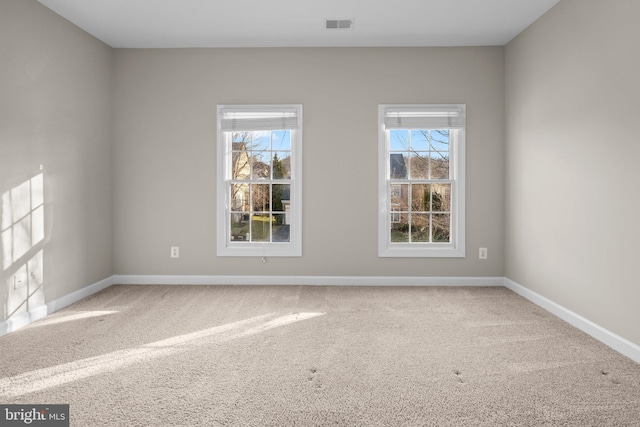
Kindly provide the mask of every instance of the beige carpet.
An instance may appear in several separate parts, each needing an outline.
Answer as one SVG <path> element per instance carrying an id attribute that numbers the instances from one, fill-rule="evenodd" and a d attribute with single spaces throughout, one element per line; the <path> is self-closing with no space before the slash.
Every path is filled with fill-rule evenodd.
<path id="1" fill-rule="evenodd" d="M 242 286 L 114 286 L 0 339 L 0 403 L 70 403 L 71 426 L 502 426 L 640 426 L 640 366 L 504 288 Z"/>

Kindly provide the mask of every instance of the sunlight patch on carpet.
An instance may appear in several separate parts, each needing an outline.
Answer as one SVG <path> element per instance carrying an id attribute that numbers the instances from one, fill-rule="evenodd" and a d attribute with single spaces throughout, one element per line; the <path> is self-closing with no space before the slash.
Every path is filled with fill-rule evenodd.
<path id="1" fill-rule="evenodd" d="M 50 318 L 42 321 L 36 322 L 27 327 L 29 328 L 34 328 L 56 324 L 64 323 L 72 321 L 81 320 L 90 318 L 104 316 L 119 313 L 119 311 L 89 311 L 85 312 L 81 312 L 76 314 L 69 315 Z"/>
<path id="2" fill-rule="evenodd" d="M 130 366 L 134 364 L 172 355 L 185 351 L 190 348 L 208 343 L 220 343 L 257 334 L 275 328 L 306 320 L 326 314 L 317 312 L 285 314 L 272 313 L 243 320 L 146 344 L 130 349 L 116 351 L 103 355 L 36 370 L 6 378 L 0 379 L 0 397 L 9 398 L 23 395 L 62 385 Z"/>

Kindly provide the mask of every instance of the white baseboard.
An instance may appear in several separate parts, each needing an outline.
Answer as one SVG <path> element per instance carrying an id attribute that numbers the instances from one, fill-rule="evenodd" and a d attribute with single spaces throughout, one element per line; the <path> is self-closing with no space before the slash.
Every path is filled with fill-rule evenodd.
<path id="1" fill-rule="evenodd" d="M 180 284 L 189 285 L 300 285 L 323 286 L 503 286 L 503 277 L 412 277 L 356 276 L 248 276 L 184 275 L 114 275 L 113 284 L 149 285 L 153 284 L 164 285 L 176 285 Z"/>
<path id="2" fill-rule="evenodd" d="M 29 324 L 44 317 L 48 314 L 46 305 L 41 305 L 28 311 L 17 314 L 1 322 L 0 323 L 0 337 L 28 325 Z"/>
<path id="3" fill-rule="evenodd" d="M 52 313 L 70 305 L 113 285 L 113 275 L 107 278 L 87 286 L 71 293 L 58 298 L 47 303 L 31 309 L 29 311 L 18 314 L 10 318 L 0 322 L 0 337 L 21 328 Z"/>
<path id="4" fill-rule="evenodd" d="M 619 336 L 570 310 L 535 292 L 507 278 L 504 278 L 504 286 L 558 317 L 615 350 L 638 363 L 640 363 L 640 346 L 637 345 Z"/>

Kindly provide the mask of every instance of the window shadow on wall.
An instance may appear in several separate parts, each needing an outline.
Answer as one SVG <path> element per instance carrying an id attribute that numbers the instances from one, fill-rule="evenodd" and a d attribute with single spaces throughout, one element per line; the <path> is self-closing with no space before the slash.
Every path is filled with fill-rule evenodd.
<path id="1" fill-rule="evenodd" d="M 45 304 L 44 291 L 45 283 L 44 260 L 45 234 L 45 219 L 44 174 L 41 170 L 25 181 L 2 192 L 0 208 L 0 259 L 2 270 L 2 284 L 5 288 L 3 294 L 4 316 L 5 320 L 30 311 Z"/>

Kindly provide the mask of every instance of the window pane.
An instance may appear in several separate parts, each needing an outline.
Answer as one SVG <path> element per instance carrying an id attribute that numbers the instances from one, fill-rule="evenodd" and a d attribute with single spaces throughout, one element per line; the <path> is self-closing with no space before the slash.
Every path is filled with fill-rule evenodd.
<path id="1" fill-rule="evenodd" d="M 390 179 L 407 179 L 407 161 L 406 154 L 396 153 L 392 153 L 390 156 Z"/>
<path id="2" fill-rule="evenodd" d="M 231 184 L 230 189 L 230 206 L 232 211 L 236 211 L 247 212 L 250 210 L 249 201 L 250 203 L 250 188 L 249 184 Z"/>
<path id="3" fill-rule="evenodd" d="M 252 184 L 251 188 L 253 208 L 252 210 L 255 212 L 265 212 L 269 211 L 270 203 L 269 204 L 270 197 L 269 184 Z"/>
<path id="4" fill-rule="evenodd" d="M 451 184 L 433 184 L 432 201 L 432 211 L 437 212 L 451 212 Z"/>
<path id="5" fill-rule="evenodd" d="M 407 151 L 409 147 L 408 140 L 408 130 L 389 130 L 389 147 L 390 151 Z"/>
<path id="6" fill-rule="evenodd" d="M 390 241 L 396 243 L 409 242 L 409 233 L 408 214 L 391 213 Z"/>
<path id="7" fill-rule="evenodd" d="M 271 151 L 252 151 L 252 167 L 253 179 L 271 179 Z"/>
<path id="8" fill-rule="evenodd" d="M 410 154 L 410 179 L 428 179 L 428 152 L 413 152 L 413 150 Z"/>
<path id="9" fill-rule="evenodd" d="M 429 136 L 428 130 L 411 130 L 411 147 L 410 147 L 412 151 L 426 151 L 429 149 L 428 134 Z"/>
<path id="10" fill-rule="evenodd" d="M 429 242 L 429 228 L 430 214 L 411 214 L 411 242 Z"/>
<path id="11" fill-rule="evenodd" d="M 279 152 L 274 152 L 272 161 L 273 175 L 273 179 L 291 179 L 291 152 L 287 151 L 281 151 Z"/>
<path id="12" fill-rule="evenodd" d="M 430 152 L 431 172 L 431 179 L 449 179 L 449 175 L 450 171 L 449 166 L 449 152 Z"/>
<path id="13" fill-rule="evenodd" d="M 409 184 L 391 184 L 391 211 L 408 211 L 408 198 Z"/>
<path id="14" fill-rule="evenodd" d="M 274 242 L 290 242 L 290 230 L 289 225 L 287 222 L 287 214 L 273 214 L 273 223 L 272 227 L 273 233 L 272 237 Z"/>
<path id="15" fill-rule="evenodd" d="M 232 179 L 237 180 L 250 179 L 250 165 L 249 156 L 246 150 L 242 151 L 232 151 L 231 177 Z"/>
<path id="16" fill-rule="evenodd" d="M 243 147 L 249 144 L 251 140 L 251 132 L 233 132 L 232 135 L 232 141 L 234 145 L 242 143 Z"/>
<path id="17" fill-rule="evenodd" d="M 282 130 L 278 131 L 272 131 L 272 150 L 291 150 L 291 132 L 288 130 Z"/>
<path id="18" fill-rule="evenodd" d="M 450 242 L 450 214 L 432 214 L 432 242 Z"/>
<path id="19" fill-rule="evenodd" d="M 438 151 L 449 151 L 449 141 L 450 143 L 449 134 L 450 130 L 430 130 L 431 142 L 431 150 Z"/>
<path id="20" fill-rule="evenodd" d="M 271 207 L 272 211 L 285 212 L 285 207 L 289 206 L 290 200 L 290 185 L 286 184 L 274 184 L 272 187 L 272 199 Z"/>
<path id="21" fill-rule="evenodd" d="M 251 149 L 254 151 L 265 151 L 271 149 L 271 131 L 255 131 L 251 133 L 251 142 L 252 140 Z"/>
<path id="22" fill-rule="evenodd" d="M 252 216 L 252 231 L 251 240 L 255 242 L 268 242 L 271 240 L 270 231 L 270 214 L 256 214 Z"/>
<path id="23" fill-rule="evenodd" d="M 230 235 L 230 241 L 244 241 L 248 242 L 250 240 L 249 215 L 244 213 L 230 213 L 230 222 L 231 226 Z"/>
<path id="24" fill-rule="evenodd" d="M 412 188 L 412 203 L 411 208 L 412 212 L 426 212 L 430 211 L 430 184 L 413 184 L 411 188 Z"/>

